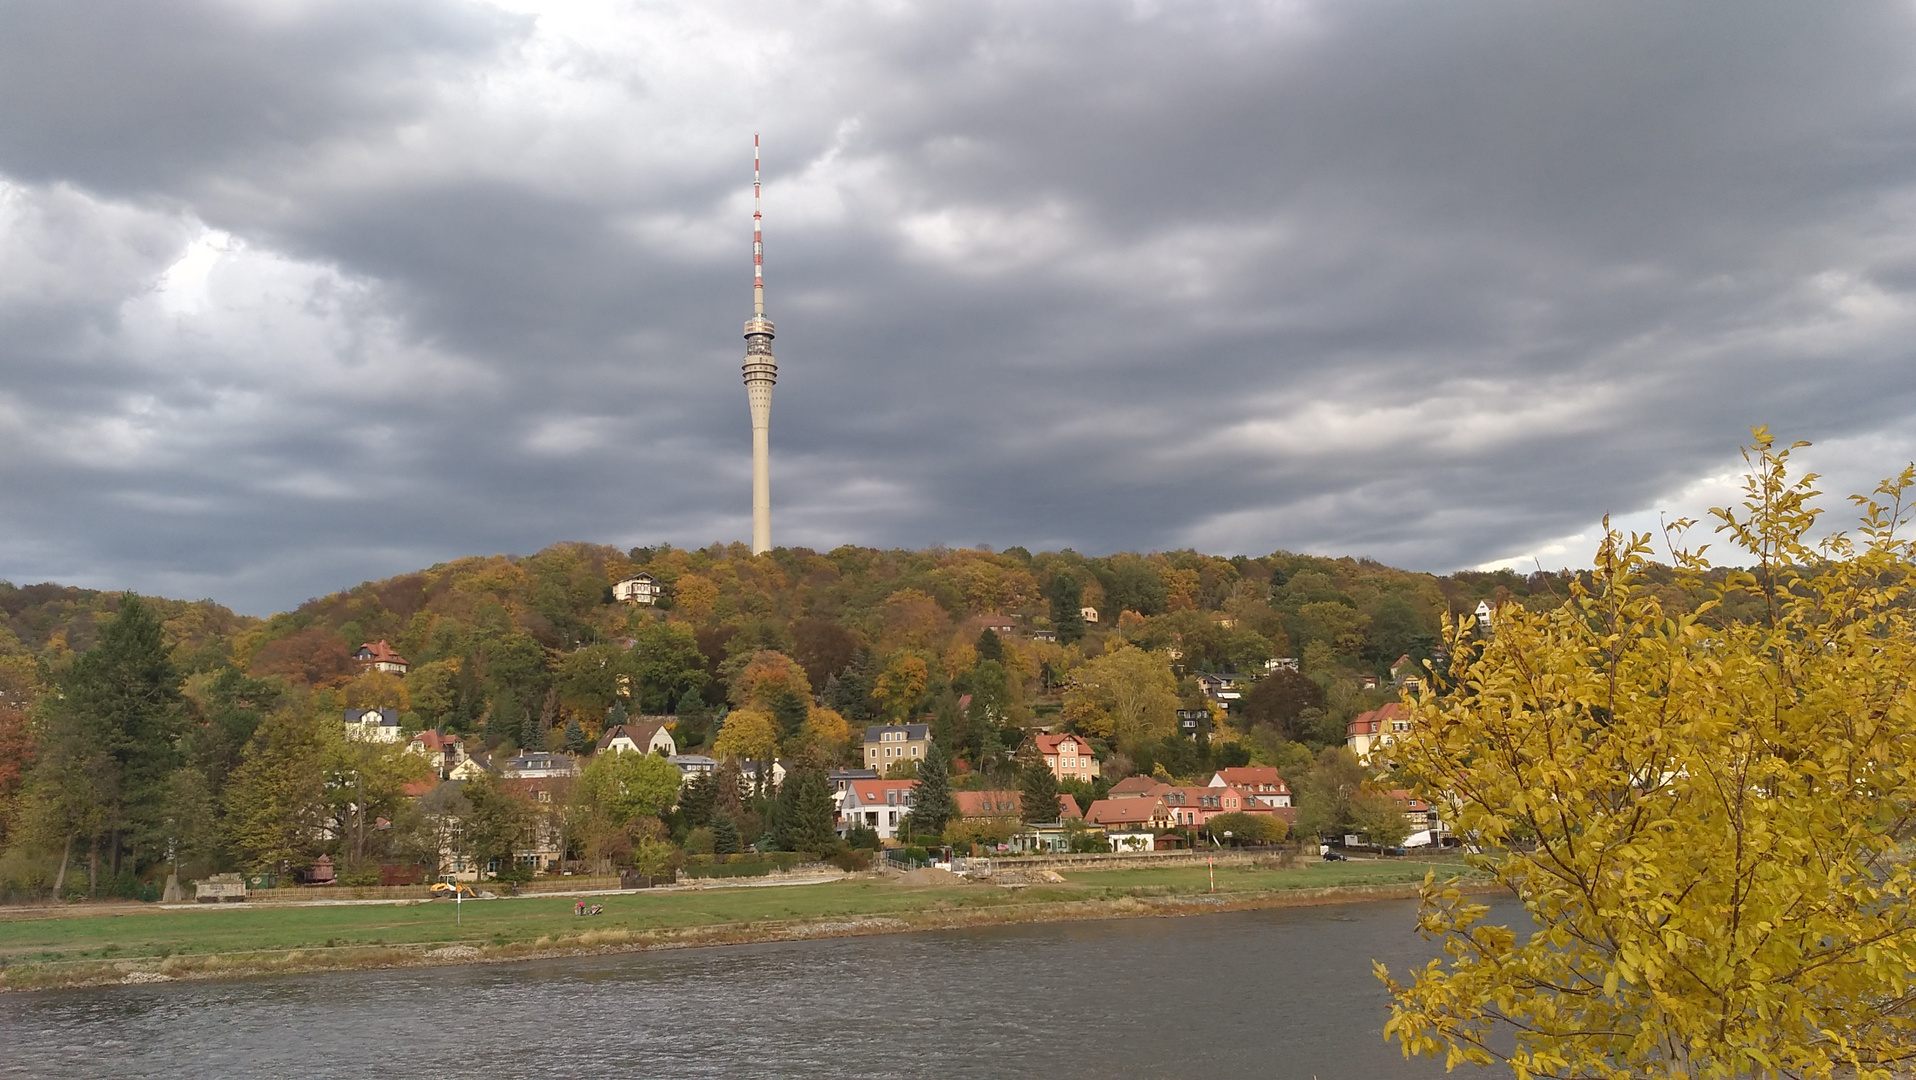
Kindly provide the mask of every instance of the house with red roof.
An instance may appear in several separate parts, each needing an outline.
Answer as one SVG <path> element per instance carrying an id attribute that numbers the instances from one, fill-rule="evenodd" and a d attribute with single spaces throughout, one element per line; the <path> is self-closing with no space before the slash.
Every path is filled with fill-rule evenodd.
<path id="1" fill-rule="evenodd" d="M 375 642 L 363 643 L 354 655 L 355 659 L 373 670 L 389 674 L 404 675 L 409 668 L 409 662 L 394 651 L 384 639 Z"/>
<path id="2" fill-rule="evenodd" d="M 406 751 L 426 758 L 432 765 L 437 776 L 441 778 L 447 777 L 451 771 L 464 762 L 468 756 L 464 742 L 459 735 L 444 733 L 436 729 L 429 729 L 414 736 L 406 746 Z"/>
<path id="3" fill-rule="evenodd" d="M 863 827 L 874 830 L 881 840 L 896 838 L 902 820 L 911 810 L 913 797 L 918 781 L 914 779 L 848 780 L 839 804 L 837 831 L 842 837 L 853 828 Z"/>
<path id="4" fill-rule="evenodd" d="M 1072 734 L 1054 735 L 1039 733 L 1032 737 L 1033 749 L 1043 757 L 1047 766 L 1059 780 L 1074 779 L 1089 783 L 1100 775 L 1100 766 L 1089 743 L 1080 737 Z"/>
<path id="5" fill-rule="evenodd" d="M 1240 766 L 1216 770 L 1209 782 L 1210 787 L 1234 787 L 1263 805 L 1275 808 L 1292 806 L 1292 793 L 1274 766 Z"/>
<path id="6" fill-rule="evenodd" d="M 1352 719 L 1347 726 L 1346 744 L 1360 761 L 1368 763 L 1374 753 L 1408 734 L 1411 729 L 1410 716 L 1400 702 L 1390 702 L 1377 709 L 1363 713 Z"/>
<path id="7" fill-rule="evenodd" d="M 1150 794 L 1165 785 L 1153 777 L 1141 774 L 1128 777 L 1119 781 L 1110 788 L 1107 797 L 1115 799 L 1142 797 Z"/>
<path id="8" fill-rule="evenodd" d="M 989 791 L 956 791 L 951 794 L 962 818 L 1020 818 L 1022 809 L 1021 792 L 1002 790 Z M 1084 814 L 1074 796 L 1062 792 L 1059 796 L 1059 822 L 1083 818 Z"/>

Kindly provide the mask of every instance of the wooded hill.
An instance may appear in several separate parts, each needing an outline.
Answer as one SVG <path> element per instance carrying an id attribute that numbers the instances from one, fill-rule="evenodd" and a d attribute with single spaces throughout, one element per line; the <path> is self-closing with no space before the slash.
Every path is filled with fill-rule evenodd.
<path id="1" fill-rule="evenodd" d="M 377 800 L 365 788 L 375 766 L 336 746 L 342 708 L 394 707 L 409 730 L 438 727 L 489 749 L 587 749 L 603 727 L 628 713 L 674 714 L 680 750 L 758 758 L 779 753 L 822 765 L 855 763 L 863 724 L 928 719 L 954 759 L 958 786 L 1007 780 L 1013 755 L 1031 726 L 1080 732 L 1100 747 L 1110 780 L 1134 770 L 1193 777 L 1214 763 L 1309 763 L 1312 750 L 1341 741 L 1346 720 L 1388 693 L 1360 690 L 1357 675 L 1385 675 L 1400 655 L 1422 660 L 1436 644 L 1441 618 L 1489 598 L 1553 605 L 1569 584 L 1561 574 L 1464 573 L 1443 577 L 1401 571 L 1367 560 L 1289 555 L 1221 558 L 1186 552 L 1088 557 L 1069 551 L 783 549 L 755 558 L 741 545 L 627 550 L 566 542 L 529 556 L 471 557 L 345 590 L 260 621 L 209 603 L 144 598 L 138 623 L 102 637 L 128 602 L 124 595 L 50 585 L 0 586 L 0 834 L 11 860 L 71 861 L 77 835 L 90 871 L 121 881 L 155 864 L 185 818 L 205 818 L 206 851 L 270 851 L 271 838 L 244 840 L 248 809 L 298 788 L 319 808 L 344 781 L 320 780 L 325 769 L 354 779 L 351 815 L 395 817 L 403 777 L 387 768 Z M 1206 708 L 1192 676 L 1203 671 L 1263 674 L 1276 657 L 1296 657 L 1301 671 L 1265 678 L 1230 717 L 1196 741 L 1176 734 L 1175 711 Z M 384 640 L 411 664 L 404 677 L 367 671 L 351 655 L 362 643 Z M 656 606 L 615 602 L 610 585 L 643 570 L 665 587 Z M 311 768 L 287 764 L 294 753 L 310 755 Z M 291 811 L 272 828 L 297 828 Z"/>

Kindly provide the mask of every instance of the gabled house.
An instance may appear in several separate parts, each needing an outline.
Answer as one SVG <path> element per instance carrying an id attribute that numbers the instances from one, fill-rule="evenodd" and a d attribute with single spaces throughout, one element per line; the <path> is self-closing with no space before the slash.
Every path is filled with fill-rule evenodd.
<path id="1" fill-rule="evenodd" d="M 397 743 L 401 741 L 401 731 L 398 711 L 386 708 L 369 709 L 347 709 L 342 712 L 346 738 L 351 741 L 379 743 Z"/>
<path id="2" fill-rule="evenodd" d="M 654 605 L 663 594 L 663 588 L 654 576 L 648 573 L 642 572 L 615 582 L 611 587 L 615 599 L 627 603 L 642 605 Z"/>
<path id="3" fill-rule="evenodd" d="M 1187 828 L 1203 827 L 1212 817 L 1226 813 L 1249 813 L 1266 812 L 1270 810 L 1234 787 L 1167 787 L 1158 795 L 1166 805 L 1177 826 Z"/>
<path id="4" fill-rule="evenodd" d="M 404 675 L 409 668 L 409 662 L 392 650 L 384 639 L 375 642 L 363 643 L 354 654 L 355 659 L 373 670 L 389 674 Z"/>
<path id="5" fill-rule="evenodd" d="M 1087 605 L 1080 608 L 1080 615 L 1083 621 L 1088 624 L 1095 624 L 1099 622 L 1099 612 L 1097 608 Z"/>
<path id="6" fill-rule="evenodd" d="M 467 759 L 465 743 L 459 735 L 443 733 L 436 729 L 430 729 L 414 736 L 407 744 L 406 751 L 426 758 L 432 765 L 437 776 L 443 778 Z"/>
<path id="7" fill-rule="evenodd" d="M 842 836 L 853 828 L 862 827 L 874 830 L 881 840 L 896 838 L 901 820 L 910 812 L 917 780 L 881 780 L 850 780 L 839 805 L 838 833 Z"/>
<path id="8" fill-rule="evenodd" d="M 1172 829 L 1177 825 L 1168 805 L 1163 798 L 1110 798 L 1094 801 L 1085 814 L 1086 823 L 1103 827 L 1109 832 L 1154 832 Z"/>
<path id="9" fill-rule="evenodd" d="M 907 724 L 903 725 L 875 725 L 867 727 L 864 737 L 864 763 L 866 767 L 883 773 L 893 765 L 903 761 L 922 761 L 928 751 L 931 740 L 930 726 L 925 724 Z"/>
<path id="10" fill-rule="evenodd" d="M 1075 735 L 1036 734 L 1032 740 L 1035 751 L 1043 757 L 1047 766 L 1059 780 L 1076 779 L 1089 782 L 1100 775 L 1100 766 L 1089 743 Z"/>
<path id="11" fill-rule="evenodd" d="M 1057 635 L 1055 630 L 1045 629 L 1039 629 L 1032 632 L 1031 639 L 1037 642 L 1056 644 L 1057 640 Z"/>
<path id="12" fill-rule="evenodd" d="M 1411 728 L 1410 716 L 1399 702 L 1390 702 L 1377 709 L 1363 713 L 1352 719 L 1347 726 L 1347 746 L 1360 761 L 1368 763 L 1378 751 L 1408 734 Z"/>
<path id="13" fill-rule="evenodd" d="M 605 729 L 595 747 L 595 753 L 612 752 L 656 753 L 669 758 L 678 754 L 678 748 L 669 728 L 674 719 L 670 717 L 647 717 L 643 716 L 623 724 L 613 725 Z"/>
<path id="14" fill-rule="evenodd" d="M 1210 787 L 1234 787 L 1259 803 L 1274 808 L 1292 806 L 1291 791 L 1275 767 L 1263 766 L 1227 767 L 1215 772 L 1209 782 Z"/>

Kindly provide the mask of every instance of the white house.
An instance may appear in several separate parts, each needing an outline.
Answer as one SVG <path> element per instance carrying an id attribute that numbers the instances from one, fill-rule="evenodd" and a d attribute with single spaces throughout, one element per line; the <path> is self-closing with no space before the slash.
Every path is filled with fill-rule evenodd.
<path id="1" fill-rule="evenodd" d="M 1207 785 L 1214 788 L 1234 787 L 1256 803 L 1273 808 L 1283 808 L 1292 806 L 1292 793 L 1275 766 L 1240 766 L 1216 770 Z"/>
<path id="2" fill-rule="evenodd" d="M 901 820 L 910 811 L 917 780 L 882 780 L 852 780 L 847 783 L 839 809 L 838 833 L 843 837 L 850 829 L 862 826 L 876 831 L 881 840 L 896 838 Z"/>
<path id="3" fill-rule="evenodd" d="M 662 594 L 663 588 L 651 574 L 642 572 L 614 583 L 611 588 L 615 599 L 632 604 L 653 605 Z"/>
<path id="4" fill-rule="evenodd" d="M 609 727 L 603 732 L 596 746 L 596 752 L 611 751 L 615 753 L 631 752 L 660 754 L 669 758 L 678 755 L 678 748 L 668 726 L 671 721 L 670 717 L 642 717 L 637 720 Z"/>
<path id="5" fill-rule="evenodd" d="M 379 743 L 397 743 L 401 741 L 399 714 L 394 709 L 345 709 L 343 715 L 346 738 L 352 741 Z"/>
<path id="6" fill-rule="evenodd" d="M 1082 606 L 1080 612 L 1081 618 L 1086 623 L 1095 623 L 1099 622 L 1099 613 L 1097 608 L 1090 606 Z"/>
<path id="7" fill-rule="evenodd" d="M 355 659 L 377 671 L 390 674 L 403 675 L 408 671 L 409 662 L 397 653 L 383 639 L 375 642 L 363 643 L 354 655 Z"/>
<path id="8" fill-rule="evenodd" d="M 1390 702 L 1375 710 L 1363 713 L 1352 719 L 1347 726 L 1347 746 L 1361 762 L 1369 763 L 1373 754 L 1408 734 L 1411 729 L 1411 719 L 1398 702 Z"/>

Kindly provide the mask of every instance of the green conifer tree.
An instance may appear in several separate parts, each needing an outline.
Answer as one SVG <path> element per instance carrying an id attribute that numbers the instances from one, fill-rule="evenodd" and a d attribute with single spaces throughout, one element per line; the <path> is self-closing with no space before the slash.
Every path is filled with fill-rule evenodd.
<path id="1" fill-rule="evenodd" d="M 797 771 L 787 782 L 794 789 L 788 835 L 791 850 L 817 853 L 827 851 L 835 838 L 834 817 L 829 778 L 822 769 L 804 768 Z"/>
<path id="2" fill-rule="evenodd" d="M 1076 577 L 1068 573 L 1062 573 L 1053 579 L 1047 591 L 1050 604 L 1050 617 L 1060 643 L 1073 644 L 1084 636 L 1086 625 L 1082 616 L 1082 585 Z"/>
<path id="3" fill-rule="evenodd" d="M 1061 816 L 1059 797 L 1060 788 L 1056 777 L 1041 755 L 1033 753 L 1025 760 L 1020 776 L 1021 798 L 1021 819 L 1028 823 L 1057 822 Z"/>
<path id="4" fill-rule="evenodd" d="M 713 819 L 711 827 L 714 835 L 714 853 L 722 855 L 737 854 L 742 850 L 738 827 L 734 818 L 728 814 L 717 814 Z"/>
<path id="5" fill-rule="evenodd" d="M 975 648 L 979 659 L 1002 663 L 1004 659 L 1004 651 L 1002 641 L 998 634 L 992 629 L 986 628 L 979 635 L 976 641 Z"/>
<path id="6" fill-rule="evenodd" d="M 589 745 L 588 740 L 576 717 L 568 720 L 565 730 L 565 743 L 567 751 L 575 755 L 583 754 Z"/>
<path id="7" fill-rule="evenodd" d="M 942 833 L 957 811 L 950 787 L 948 756 L 942 744 L 933 740 L 919 769 L 917 786 L 913 794 L 912 823 L 914 831 L 932 834 Z"/>

